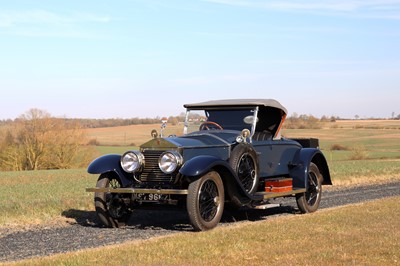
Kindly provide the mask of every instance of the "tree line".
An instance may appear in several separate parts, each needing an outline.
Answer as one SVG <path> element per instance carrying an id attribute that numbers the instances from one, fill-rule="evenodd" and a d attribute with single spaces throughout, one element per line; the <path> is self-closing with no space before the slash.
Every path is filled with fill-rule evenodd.
<path id="1" fill-rule="evenodd" d="M 144 124 L 159 124 L 164 119 L 160 117 L 150 118 L 142 118 L 137 117 L 133 118 L 126 118 L 128 119 L 121 118 L 99 119 L 92 119 L 70 118 L 53 118 L 63 120 L 66 125 L 70 125 L 79 124 L 83 128 L 96 128 L 111 127 L 124 126 Z M 309 115 L 293 113 L 292 115 L 287 117 L 285 124 L 284 123 L 285 128 L 295 129 L 308 128 L 313 128 L 321 126 L 318 122 L 334 122 L 337 120 L 346 120 L 337 116 L 325 116 L 325 115 L 320 118 L 314 117 L 313 115 Z M 180 115 L 176 116 L 169 116 L 167 119 L 169 124 L 175 125 L 184 121 L 185 117 L 185 113 L 181 113 Z M 8 126 L 12 125 L 16 123 L 20 123 L 23 119 L 20 117 L 13 120 L 9 119 L 5 120 L 0 120 L 0 126 Z M 394 116 L 390 119 L 400 119 L 400 114 L 398 116 Z M 360 119 L 357 114 L 355 117 L 356 120 Z M 365 118 L 368 119 L 376 119 L 374 118 Z M 380 118 L 383 119 L 388 119 L 386 118 Z"/>
<path id="2" fill-rule="evenodd" d="M 287 129 L 319 129 L 323 127 L 324 123 L 329 122 L 335 122 L 341 118 L 337 117 L 331 116 L 332 117 L 323 116 L 320 118 L 315 117 L 312 115 L 304 115 L 306 114 L 298 115 L 297 113 L 293 113 L 291 116 L 287 117 L 283 127 Z"/>
<path id="3" fill-rule="evenodd" d="M 79 123 L 82 128 L 96 128 L 111 127 L 124 126 L 144 124 L 157 124 L 161 123 L 162 117 L 148 118 L 141 118 L 135 117 L 137 118 L 131 118 L 125 119 L 121 118 L 99 119 L 92 119 L 70 118 L 57 118 L 63 120 L 67 124 L 75 124 Z M 9 119 L 5 120 L 0 120 L 0 126 L 5 126 L 10 125 L 21 122 L 21 118 L 20 117 L 13 120 Z M 184 116 L 171 116 L 167 118 L 169 123 L 176 124 L 184 121 Z"/>

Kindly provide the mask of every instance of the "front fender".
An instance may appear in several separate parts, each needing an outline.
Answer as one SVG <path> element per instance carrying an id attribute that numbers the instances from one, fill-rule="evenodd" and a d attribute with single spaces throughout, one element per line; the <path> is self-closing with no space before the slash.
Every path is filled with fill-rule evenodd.
<path id="1" fill-rule="evenodd" d="M 123 170 L 120 165 L 120 161 L 121 155 L 115 154 L 109 154 L 97 158 L 89 164 L 87 171 L 91 174 L 101 174 L 109 172 L 115 172 L 118 176 L 121 182 L 123 187 L 124 187 L 132 183 L 132 179 L 130 175 Z"/>
<path id="2" fill-rule="evenodd" d="M 225 161 L 219 158 L 214 156 L 204 155 L 194 157 L 186 162 L 185 163 L 179 171 L 181 174 L 190 177 L 198 177 L 203 175 L 213 168 L 215 166 L 219 165 L 223 165 L 227 167 L 228 168 L 230 168 L 229 164 Z"/>
<path id="3" fill-rule="evenodd" d="M 216 170 L 222 177 L 225 188 L 231 199 L 243 205 L 248 204 L 251 200 L 258 201 L 263 197 L 252 195 L 246 192 L 238 177 L 229 164 L 225 161 L 219 158 L 214 156 L 205 155 L 201 155 L 191 159 L 186 162 L 179 171 L 182 175 L 186 176 L 189 180 L 190 183 L 205 174 L 212 169 Z"/>
<path id="4" fill-rule="evenodd" d="M 306 188 L 308 184 L 307 183 L 307 178 L 309 170 L 309 166 L 311 162 L 317 165 L 320 172 L 323 177 L 322 185 L 332 185 L 330 174 L 327 162 L 324 156 L 320 150 L 315 148 L 303 148 L 298 151 L 294 156 L 293 160 L 289 166 L 290 168 L 290 175 L 293 179 L 293 187 L 300 188 Z"/>

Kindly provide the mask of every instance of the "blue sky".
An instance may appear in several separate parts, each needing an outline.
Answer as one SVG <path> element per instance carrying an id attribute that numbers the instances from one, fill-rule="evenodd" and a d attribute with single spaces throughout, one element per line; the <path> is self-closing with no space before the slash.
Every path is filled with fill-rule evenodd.
<path id="1" fill-rule="evenodd" d="M 337 1 L 299 0 L 265 1 L 257 0 L 206 0 L 202 1 L 176 0 L 80 0 L 58 1 L 42 0 L 32 1 L 15 0 L 0 2 L 0 119 L 15 118 L 32 108 L 44 109 L 54 116 L 65 116 L 71 118 L 121 118 L 177 115 L 182 112 L 184 103 L 231 98 L 274 98 L 286 106 L 290 113 L 336 116 L 348 118 L 361 117 L 389 117 L 400 114 L 400 1 L 392 0 Z"/>

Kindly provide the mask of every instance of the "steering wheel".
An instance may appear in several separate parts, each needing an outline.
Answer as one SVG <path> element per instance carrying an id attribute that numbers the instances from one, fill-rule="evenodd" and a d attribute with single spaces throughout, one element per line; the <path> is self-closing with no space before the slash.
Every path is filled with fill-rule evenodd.
<path id="1" fill-rule="evenodd" d="M 221 127 L 218 123 L 210 121 L 205 121 L 207 122 L 204 122 L 200 125 L 199 130 L 209 130 L 215 128 L 213 129 L 223 130 L 222 125 Z"/>

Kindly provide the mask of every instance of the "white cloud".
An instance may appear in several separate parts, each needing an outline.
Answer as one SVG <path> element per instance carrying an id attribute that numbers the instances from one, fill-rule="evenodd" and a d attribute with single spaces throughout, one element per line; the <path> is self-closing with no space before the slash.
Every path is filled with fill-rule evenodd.
<path id="1" fill-rule="evenodd" d="M 112 20 L 107 16 L 98 16 L 93 14 L 83 13 L 74 13 L 65 15 L 51 12 L 44 10 L 13 11 L 6 11 L 2 10 L 4 11 L 0 11 L 0 27 L 9 27 L 25 25 L 62 24 L 73 24 L 91 22 L 106 23 Z"/>
<path id="2" fill-rule="evenodd" d="M 203 1 L 214 3 L 235 6 L 239 6 L 251 8 L 257 8 L 271 10 L 276 10 L 286 12 L 304 12 L 316 14 L 325 14 L 344 16 L 353 16 L 363 18 L 392 19 L 400 20 L 400 0 L 327 0 L 323 1 L 319 0 L 293 0 L 289 1 L 285 0 L 281 1 L 268 1 L 246 0 L 205 0 Z"/>
<path id="3" fill-rule="evenodd" d="M 99 36 L 94 32 L 85 29 L 87 25 L 93 23 L 107 23 L 111 21 L 111 18 L 107 16 L 100 16 L 88 13 L 77 13 L 63 14 L 51 12 L 44 10 L 11 11 L 4 11 L 0 11 L 0 35 L 10 35 L 30 37 L 52 37 L 75 38 L 99 38 Z"/>

